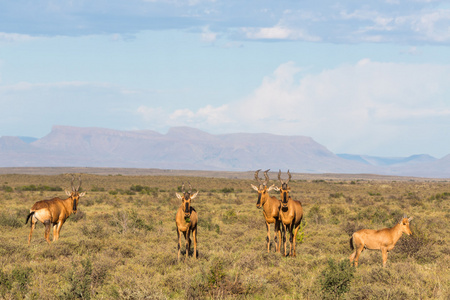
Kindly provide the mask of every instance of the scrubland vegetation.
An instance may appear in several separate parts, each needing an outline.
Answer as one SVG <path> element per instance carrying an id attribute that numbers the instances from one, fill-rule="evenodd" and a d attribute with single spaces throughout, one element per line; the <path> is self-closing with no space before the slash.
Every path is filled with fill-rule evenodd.
<path id="1" fill-rule="evenodd" d="M 291 196 L 304 204 L 304 222 L 298 236 L 297 257 L 284 257 L 276 253 L 274 243 L 270 254 L 266 250 L 266 230 L 262 210 L 256 209 L 256 193 L 249 187 L 253 180 L 165 176 L 104 176 L 83 174 L 82 190 L 88 192 L 80 201 L 77 214 L 70 217 L 61 230 L 60 239 L 48 246 L 44 238 L 44 225 L 38 224 L 29 247 L 27 243 L 30 226 L 23 224 L 31 206 L 39 200 L 65 196 L 63 190 L 70 187 L 71 174 L 55 176 L 29 175 L 0 175 L 0 298 L 11 299 L 284 299 L 450 299 L 450 253 L 450 183 L 443 181 L 414 181 L 346 180 L 291 180 Z M 415 217 L 411 224 L 413 236 L 403 236 L 389 255 L 386 269 L 382 267 L 381 251 L 363 251 L 357 270 L 349 265 L 349 237 L 355 231 L 362 228 L 376 229 L 393 226 L 404 214 Z M 174 216 L 180 203 L 175 195 L 184 180 L 201 192 L 192 203 L 199 215 L 198 238 L 199 259 L 190 257 L 187 262 L 177 262 L 177 237 Z"/>

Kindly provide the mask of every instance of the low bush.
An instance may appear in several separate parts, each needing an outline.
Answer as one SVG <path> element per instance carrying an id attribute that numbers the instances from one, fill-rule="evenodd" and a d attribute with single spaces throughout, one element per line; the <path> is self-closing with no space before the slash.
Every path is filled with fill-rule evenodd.
<path id="1" fill-rule="evenodd" d="M 325 270 L 323 270 L 320 277 L 318 278 L 319 284 L 321 287 L 322 294 L 324 299 L 337 299 L 341 298 L 344 294 L 350 290 L 350 285 L 352 280 L 354 276 L 355 268 L 350 264 L 349 260 L 345 259 L 338 263 L 332 259 L 328 259 L 328 265 Z"/>
<path id="2" fill-rule="evenodd" d="M 64 190 L 60 187 L 58 187 L 52 186 L 54 187 L 43 185 L 37 185 L 37 186 L 32 184 L 32 185 L 23 186 L 17 187 L 14 189 L 17 191 L 62 191 Z"/>
<path id="3" fill-rule="evenodd" d="M 16 266 L 9 274 L 0 269 L 0 295 L 4 296 L 7 292 L 11 292 L 17 299 L 23 298 L 27 291 L 29 287 L 30 281 L 32 280 L 33 270 L 29 267 Z"/>
<path id="4" fill-rule="evenodd" d="M 65 276 L 66 283 L 66 287 L 61 290 L 59 296 L 60 299 L 91 299 L 92 292 L 91 288 L 92 274 L 92 264 L 89 258 L 88 259 L 81 261 L 81 267 L 79 264 L 73 263 L 71 268 L 66 272 Z"/>
<path id="5" fill-rule="evenodd" d="M 0 215 L 0 226 L 3 226 L 15 228 L 19 228 L 23 226 L 24 226 L 24 220 L 26 219 L 19 219 L 20 216 L 17 215 L 10 212 L 1 212 Z"/>

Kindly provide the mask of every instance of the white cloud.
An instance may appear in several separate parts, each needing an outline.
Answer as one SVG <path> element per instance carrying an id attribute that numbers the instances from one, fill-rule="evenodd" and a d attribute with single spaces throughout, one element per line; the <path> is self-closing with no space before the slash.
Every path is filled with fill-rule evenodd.
<path id="1" fill-rule="evenodd" d="M 34 40 L 38 39 L 38 38 L 28 35 L 25 34 L 11 33 L 0 32 L 0 42 L 12 43 L 15 42 L 25 42 Z"/>
<path id="2" fill-rule="evenodd" d="M 189 109 L 179 109 L 170 114 L 168 119 L 171 126 L 178 126 L 185 125 L 206 128 L 213 128 L 219 125 L 222 125 L 230 122 L 230 119 L 227 115 L 228 110 L 228 106 L 224 105 L 219 107 L 215 107 L 208 105 L 204 107 L 199 109 L 195 112 Z"/>
<path id="3" fill-rule="evenodd" d="M 245 27 L 240 29 L 244 34 L 246 38 L 254 40 L 298 40 L 311 41 L 316 42 L 321 40 L 321 37 L 311 35 L 307 33 L 304 29 L 298 28 L 291 28 L 278 24 L 272 27 L 263 27 L 257 28 Z"/>
<path id="4" fill-rule="evenodd" d="M 209 28 L 209 26 L 206 26 L 202 28 L 202 31 L 201 38 L 203 42 L 211 43 L 216 41 L 217 37 L 217 33 L 211 32 Z"/>
<path id="5" fill-rule="evenodd" d="M 412 151 L 437 155 L 446 154 L 449 148 L 440 150 L 430 148 L 434 140 L 445 140 L 444 134 L 449 130 L 450 106 L 450 66 L 423 64 L 382 63 L 364 59 L 353 65 L 347 64 L 312 75 L 307 75 L 297 79 L 301 69 L 291 62 L 280 65 L 270 76 L 266 76 L 252 94 L 238 101 L 218 107 L 209 105 L 195 111 L 186 108 L 167 113 L 163 118 L 167 126 L 191 126 L 213 133 L 240 132 L 266 132 L 285 135 L 309 135 L 335 152 L 341 152 L 384 155 L 405 155 Z M 161 115 L 161 111 L 148 109 L 148 113 L 154 116 Z M 415 149 L 408 149 L 406 145 L 415 144 Z M 448 124 L 446 128 L 441 127 L 443 123 Z"/>
<path id="6" fill-rule="evenodd" d="M 353 147 L 355 152 L 366 151 L 374 151 L 374 147 L 382 147 L 415 130 L 423 129 L 431 135 L 442 135 L 442 119 L 450 117 L 450 66 L 442 66 L 426 64 L 415 65 L 373 62 L 369 60 L 362 60 L 354 65 L 343 65 L 337 68 L 323 71 L 319 74 L 306 76 L 297 81 L 294 77 L 299 70 L 292 62 L 280 66 L 273 75 L 265 78 L 260 86 L 253 94 L 237 105 L 236 111 L 240 111 L 241 121 L 255 131 L 269 131 L 274 133 L 307 135 L 317 139 L 334 150 L 346 149 L 349 153 Z"/>
<path id="7" fill-rule="evenodd" d="M 140 106 L 136 112 L 146 121 L 147 125 L 162 128 L 167 128 L 175 126 L 189 126 L 203 129 L 210 132 L 214 132 L 218 128 L 232 122 L 231 118 L 228 116 L 229 112 L 229 108 L 226 104 L 219 107 L 215 107 L 208 105 L 195 111 L 187 108 L 181 108 L 174 111 L 170 112 L 160 107 L 156 107 Z"/>

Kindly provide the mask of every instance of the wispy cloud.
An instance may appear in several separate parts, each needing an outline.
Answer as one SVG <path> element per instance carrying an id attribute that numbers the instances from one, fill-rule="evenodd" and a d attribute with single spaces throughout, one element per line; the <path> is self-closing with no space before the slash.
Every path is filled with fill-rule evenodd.
<path id="1" fill-rule="evenodd" d="M 212 43 L 216 41 L 217 37 L 218 34 L 211 31 L 209 27 L 210 26 L 206 26 L 202 28 L 202 31 L 201 38 L 203 42 Z"/>
<path id="2" fill-rule="evenodd" d="M 8 43 L 17 42 L 24 42 L 36 40 L 37 38 L 27 34 L 10 33 L 0 32 L 0 43 L 4 42 Z"/>
<path id="3" fill-rule="evenodd" d="M 125 2 L 117 0 L 110 0 L 107 6 L 95 2 L 51 1 L 37 0 L 25 6 L 16 1 L 5 1 L 0 4 L 0 26 L 4 32 L 0 39 L 16 40 L 25 39 L 31 36 L 114 34 L 118 36 L 129 36 L 141 31 L 176 29 L 189 30 L 196 28 L 204 40 L 212 41 L 219 35 L 229 40 L 239 39 L 258 40 L 302 40 L 306 41 L 350 43 L 361 42 L 387 42 L 417 44 L 427 43 L 450 44 L 450 10 L 444 6 L 439 6 L 439 1 L 412 1 L 406 5 L 401 1 L 342 1 L 338 4 L 331 1 L 319 2 L 269 2 L 229 0 L 225 2 L 217 0 L 192 0 L 188 1 L 172 0 L 132 0 Z"/>
<path id="4" fill-rule="evenodd" d="M 250 39 L 261 40 L 292 40 L 315 41 L 319 41 L 322 39 L 317 36 L 313 36 L 307 33 L 302 29 L 295 29 L 282 26 L 278 25 L 273 26 L 275 27 L 251 28 L 241 28 L 246 38 Z"/>

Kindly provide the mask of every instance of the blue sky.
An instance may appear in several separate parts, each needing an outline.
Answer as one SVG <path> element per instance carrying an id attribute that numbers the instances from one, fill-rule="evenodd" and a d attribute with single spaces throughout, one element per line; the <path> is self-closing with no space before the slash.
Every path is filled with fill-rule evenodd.
<path id="1" fill-rule="evenodd" d="M 240 132 L 263 132 L 286 135 L 302 135 L 311 137 L 335 153 L 353 153 L 384 156 L 405 156 L 424 153 L 440 158 L 450 153 L 450 3 L 446 1 L 420 0 L 351 1 L 171 0 L 108 0 L 97 1 L 35 0 L 0 1 L 0 136 L 25 136 L 42 137 L 49 133 L 53 125 L 111 128 L 121 130 L 153 130 L 164 133 L 172 126 L 191 126 L 214 134 Z"/>

